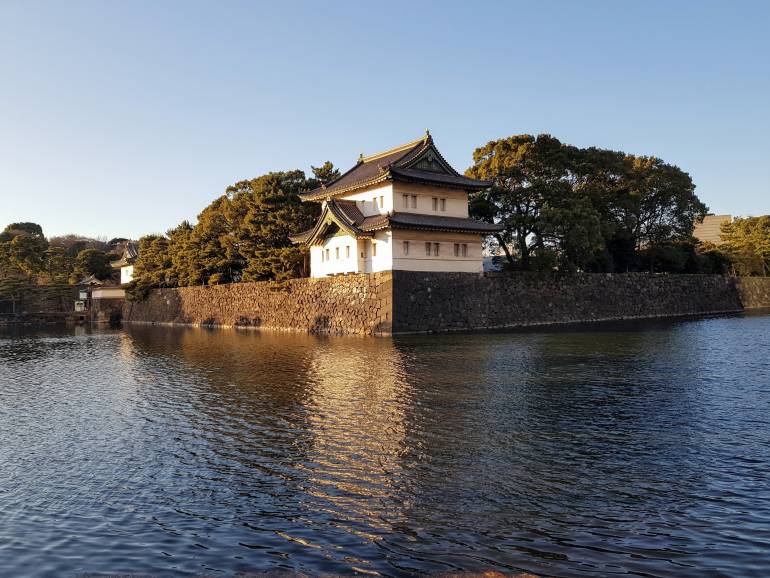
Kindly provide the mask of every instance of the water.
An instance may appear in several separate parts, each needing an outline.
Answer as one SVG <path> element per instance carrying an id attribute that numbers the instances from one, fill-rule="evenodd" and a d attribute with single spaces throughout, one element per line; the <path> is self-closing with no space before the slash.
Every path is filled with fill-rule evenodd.
<path id="1" fill-rule="evenodd" d="M 407 576 L 425 572 L 493 571 L 565 576 L 770 576 L 770 317 L 743 316 L 578 329 L 483 335 L 426 336 L 393 339 L 325 338 L 237 331 L 128 327 L 121 331 L 67 330 L 0 334 L 0 576 L 74 576 L 84 573 L 132 573 L 165 576 L 203 575 L 220 576 L 262 571 Z"/>

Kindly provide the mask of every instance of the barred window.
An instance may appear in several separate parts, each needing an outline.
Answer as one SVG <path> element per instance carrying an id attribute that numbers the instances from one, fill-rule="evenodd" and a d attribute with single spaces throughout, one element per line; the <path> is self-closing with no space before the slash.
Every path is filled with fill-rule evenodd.
<path id="1" fill-rule="evenodd" d="M 435 256 L 439 256 L 439 250 L 440 244 L 438 243 L 433 243 L 433 255 Z"/>
<path id="2" fill-rule="evenodd" d="M 431 255 L 432 243 L 428 242 L 426 242 L 425 245 L 425 252 L 426 256 L 430 256 Z"/>
<path id="3" fill-rule="evenodd" d="M 454 255 L 455 257 L 459 257 L 460 255 L 460 244 L 455 243 L 454 246 Z"/>
<path id="4" fill-rule="evenodd" d="M 437 211 L 438 209 L 438 203 L 439 199 L 437 197 L 433 197 L 432 200 L 432 209 L 433 211 Z"/>
<path id="5" fill-rule="evenodd" d="M 467 257 L 468 255 L 468 245 L 466 244 L 462 244 L 462 255 L 463 257 Z"/>

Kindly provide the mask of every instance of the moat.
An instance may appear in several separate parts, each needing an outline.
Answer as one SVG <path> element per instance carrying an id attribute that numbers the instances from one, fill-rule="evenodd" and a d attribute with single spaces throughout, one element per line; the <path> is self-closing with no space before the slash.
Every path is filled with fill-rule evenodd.
<path id="1" fill-rule="evenodd" d="M 317 337 L 248 331 L 132 326 L 120 330 L 72 329 L 0 332 L 0 575 L 40 577 L 103 573 L 161 576 L 230 576 L 239 572 L 286 571 L 319 574 L 410 576 L 421 573 L 493 570 L 564 576 L 643 575 L 647 576 L 770 575 L 770 315 L 740 315 L 691 320 L 647 322 L 504 333 L 380 338 Z"/>

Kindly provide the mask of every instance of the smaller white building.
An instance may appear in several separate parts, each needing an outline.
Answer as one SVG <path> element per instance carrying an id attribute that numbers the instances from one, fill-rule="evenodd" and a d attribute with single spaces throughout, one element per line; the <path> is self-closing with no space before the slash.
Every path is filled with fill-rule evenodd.
<path id="1" fill-rule="evenodd" d="M 116 269 L 120 269 L 120 284 L 123 285 L 130 283 L 133 279 L 134 264 L 138 256 L 138 246 L 132 241 L 128 241 L 124 249 L 121 259 L 112 263 L 112 267 Z"/>

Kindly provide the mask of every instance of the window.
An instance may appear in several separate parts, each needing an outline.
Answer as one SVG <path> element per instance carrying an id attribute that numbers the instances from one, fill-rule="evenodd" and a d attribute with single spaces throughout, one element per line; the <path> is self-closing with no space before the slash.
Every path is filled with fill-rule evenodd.
<path id="1" fill-rule="evenodd" d="M 327 249 L 325 249 L 326 261 L 329 261 L 330 259 L 330 251 L 327 247 Z"/>
<path id="2" fill-rule="evenodd" d="M 426 242 L 425 245 L 425 252 L 426 256 L 430 256 L 431 254 L 432 243 L 428 242 Z"/>
<path id="3" fill-rule="evenodd" d="M 438 200 L 440 200 L 436 197 L 433 197 L 432 200 L 432 209 L 433 211 L 437 211 L 438 209 Z"/>
<path id="4" fill-rule="evenodd" d="M 340 254 L 339 247 L 336 247 L 335 250 L 335 259 L 339 260 L 338 259 L 340 258 Z"/>
<path id="5" fill-rule="evenodd" d="M 325 260 L 325 255 L 323 250 L 321 250 L 321 261 L 324 262 Z"/>
<path id="6" fill-rule="evenodd" d="M 376 246 L 377 248 L 377 245 L 375 241 L 373 239 L 371 243 L 372 253 L 372 257 L 376 257 L 377 251 Z"/>
<path id="7" fill-rule="evenodd" d="M 466 244 L 462 244 L 462 255 L 463 257 L 467 257 L 468 255 L 468 245 Z"/>
<path id="8" fill-rule="evenodd" d="M 403 196 L 402 194 L 403 204 L 403 208 L 409 208 L 409 195 L 405 194 Z"/>
<path id="9" fill-rule="evenodd" d="M 441 198 L 440 201 L 440 211 L 445 212 L 446 210 L 446 200 L 445 198 Z"/>
<path id="10" fill-rule="evenodd" d="M 350 246 L 346 246 L 346 252 L 345 250 L 346 256 L 345 254 L 346 258 L 350 258 Z"/>
<path id="11" fill-rule="evenodd" d="M 459 257 L 460 255 L 460 244 L 455 243 L 454 246 L 454 255 L 455 257 Z"/>
<path id="12" fill-rule="evenodd" d="M 433 255 L 435 256 L 439 256 L 439 250 L 440 244 L 438 243 L 433 243 Z"/>
<path id="13" fill-rule="evenodd" d="M 409 251 L 410 247 L 409 245 L 409 241 L 403 241 L 403 254 L 405 255 L 409 255 Z"/>
<path id="14" fill-rule="evenodd" d="M 379 199 L 379 206 L 380 208 L 384 208 L 384 196 L 380 196 Z"/>
<path id="15" fill-rule="evenodd" d="M 411 208 L 416 208 L 417 206 L 417 196 L 415 195 L 411 195 Z"/>

